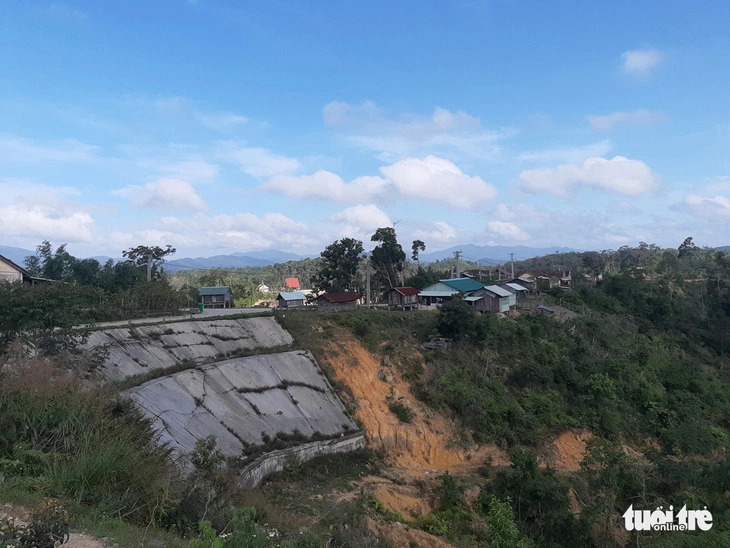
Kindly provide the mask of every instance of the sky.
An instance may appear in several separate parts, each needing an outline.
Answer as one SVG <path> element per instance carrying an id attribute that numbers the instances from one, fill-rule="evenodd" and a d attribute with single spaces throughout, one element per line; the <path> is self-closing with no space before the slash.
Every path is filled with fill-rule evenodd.
<path id="1" fill-rule="evenodd" d="M 271 249 L 314 255 L 340 237 L 359 238 L 371 249 L 370 237 L 379 226 L 394 226 L 405 249 L 413 239 L 423 239 L 429 252 L 459 244 L 560 247 L 602 251 L 645 242 L 675 248 L 690 235 L 698 246 L 730 245 L 730 4 L 726 0 L 618 2 L 484 0 L 480 1 L 296 1 L 158 0 L 154 2 L 6 0 L 0 4 L 0 244 L 34 249 L 44 238 L 78 256 L 117 256 L 135 245 L 174 245 L 178 258 Z"/>

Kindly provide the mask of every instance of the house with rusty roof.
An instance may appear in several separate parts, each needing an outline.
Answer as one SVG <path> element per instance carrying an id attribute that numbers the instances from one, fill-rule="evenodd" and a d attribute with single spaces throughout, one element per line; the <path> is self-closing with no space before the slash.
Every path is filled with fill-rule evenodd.
<path id="1" fill-rule="evenodd" d="M 418 298 L 420 292 L 418 289 L 408 286 L 404 287 L 395 287 L 386 292 L 386 300 L 389 306 L 399 308 L 403 310 L 408 310 L 418 308 L 419 303 Z"/>
<path id="2" fill-rule="evenodd" d="M 452 278 L 440 280 L 420 291 L 419 298 L 421 304 L 430 305 L 438 304 L 452 300 L 455 295 L 459 294 L 466 296 L 477 290 L 484 288 L 484 284 L 470 278 Z"/>
<path id="3" fill-rule="evenodd" d="M 317 297 L 318 310 L 329 311 L 337 311 L 356 308 L 361 296 L 360 294 L 352 292 L 337 292 L 333 293 L 325 293 Z"/>

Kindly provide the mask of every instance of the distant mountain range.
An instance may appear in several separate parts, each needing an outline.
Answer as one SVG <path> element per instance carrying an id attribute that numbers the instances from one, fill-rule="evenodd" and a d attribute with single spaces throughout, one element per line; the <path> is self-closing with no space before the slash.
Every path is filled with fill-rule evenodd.
<path id="1" fill-rule="evenodd" d="M 486 265 L 495 265 L 502 264 L 510 260 L 510 253 L 514 253 L 514 260 L 523 260 L 555 253 L 578 252 L 581 250 L 565 247 L 550 247 L 542 248 L 523 246 L 480 246 L 472 244 L 465 244 L 430 253 L 421 253 L 420 258 L 421 262 L 431 262 L 444 259 L 453 258 L 455 251 L 461 251 L 461 258 L 465 260 L 471 261 Z"/>
<path id="2" fill-rule="evenodd" d="M 0 246 L 0 254 L 9 259 L 18 265 L 22 267 L 24 266 L 24 260 L 27 255 L 32 255 L 36 252 L 30 250 L 9 246 Z"/>
<path id="3" fill-rule="evenodd" d="M 313 255 L 306 256 L 275 250 L 258 250 L 260 251 L 241 252 L 237 252 L 227 255 L 217 255 L 209 257 L 185 258 L 167 261 L 164 266 L 166 270 L 173 272 L 185 269 L 198 268 L 214 268 L 218 267 L 227 268 L 238 268 L 267 266 L 273 264 L 299 260 L 314 257 Z"/>
<path id="4" fill-rule="evenodd" d="M 462 259 L 485 265 L 493 265 L 502 264 L 510 260 L 510 253 L 514 253 L 514 260 L 522 260 L 556 253 L 579 252 L 580 250 L 564 247 L 494 246 L 480 246 L 472 244 L 464 244 L 429 253 L 421 253 L 420 258 L 422 264 L 455 257 L 453 252 L 460 250 Z M 209 257 L 185 258 L 170 260 L 165 263 L 165 269 L 171 272 L 189 269 L 261 267 L 279 263 L 317 257 L 319 255 L 302 255 L 276 250 L 256 250 L 245 252 L 237 252 L 226 255 L 217 255 Z M 23 267 L 25 257 L 36 253 L 31 250 L 9 246 L 0 246 L 0 254 L 8 258 Z M 111 257 L 105 256 L 94 256 L 103 265 Z M 719 251 L 730 252 L 730 245 L 714 248 Z M 410 258 L 410 249 L 404 248 L 408 257 Z M 113 258 L 115 262 L 123 258 Z"/>

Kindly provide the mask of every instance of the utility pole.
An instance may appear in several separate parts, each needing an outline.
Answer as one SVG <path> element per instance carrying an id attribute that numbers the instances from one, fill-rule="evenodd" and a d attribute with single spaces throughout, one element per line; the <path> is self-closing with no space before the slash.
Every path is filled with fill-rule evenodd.
<path id="1" fill-rule="evenodd" d="M 370 258 L 366 256 L 366 305 L 369 310 L 370 308 L 371 279 L 370 268 Z"/>
<path id="2" fill-rule="evenodd" d="M 365 304 L 370 310 L 370 257 L 365 257 Z"/>
<path id="3" fill-rule="evenodd" d="M 511 262 L 511 276 L 513 280 L 515 275 L 514 268 L 514 253 L 512 252 L 510 252 Z"/>
<path id="4" fill-rule="evenodd" d="M 462 253 L 461 249 L 453 252 L 454 255 L 456 260 L 456 278 L 460 278 L 460 276 L 459 259 Z"/>

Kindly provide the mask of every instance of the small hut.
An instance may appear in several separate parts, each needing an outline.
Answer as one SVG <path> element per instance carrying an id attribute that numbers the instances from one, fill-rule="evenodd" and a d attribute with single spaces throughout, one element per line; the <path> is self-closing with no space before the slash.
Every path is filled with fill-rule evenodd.
<path id="1" fill-rule="evenodd" d="M 232 297 L 231 288 L 227 286 L 221 286 L 219 287 L 202 287 L 199 292 L 200 302 L 202 304 L 207 308 L 232 308 Z"/>
<path id="2" fill-rule="evenodd" d="M 302 307 L 306 304 L 306 296 L 301 292 L 294 291 L 292 292 L 280 292 L 276 298 L 277 304 L 279 309 L 290 309 Z"/>
<path id="3" fill-rule="evenodd" d="M 341 292 L 337 293 L 324 293 L 317 298 L 318 308 L 319 310 L 332 311 L 337 311 L 356 308 L 358 300 L 362 297 L 358 293 L 350 292 Z"/>
<path id="4" fill-rule="evenodd" d="M 418 296 L 420 292 L 418 289 L 408 286 L 404 287 L 395 287 L 390 289 L 386 294 L 386 298 L 389 306 L 399 308 L 403 310 L 409 310 L 414 308 L 418 308 Z"/>

